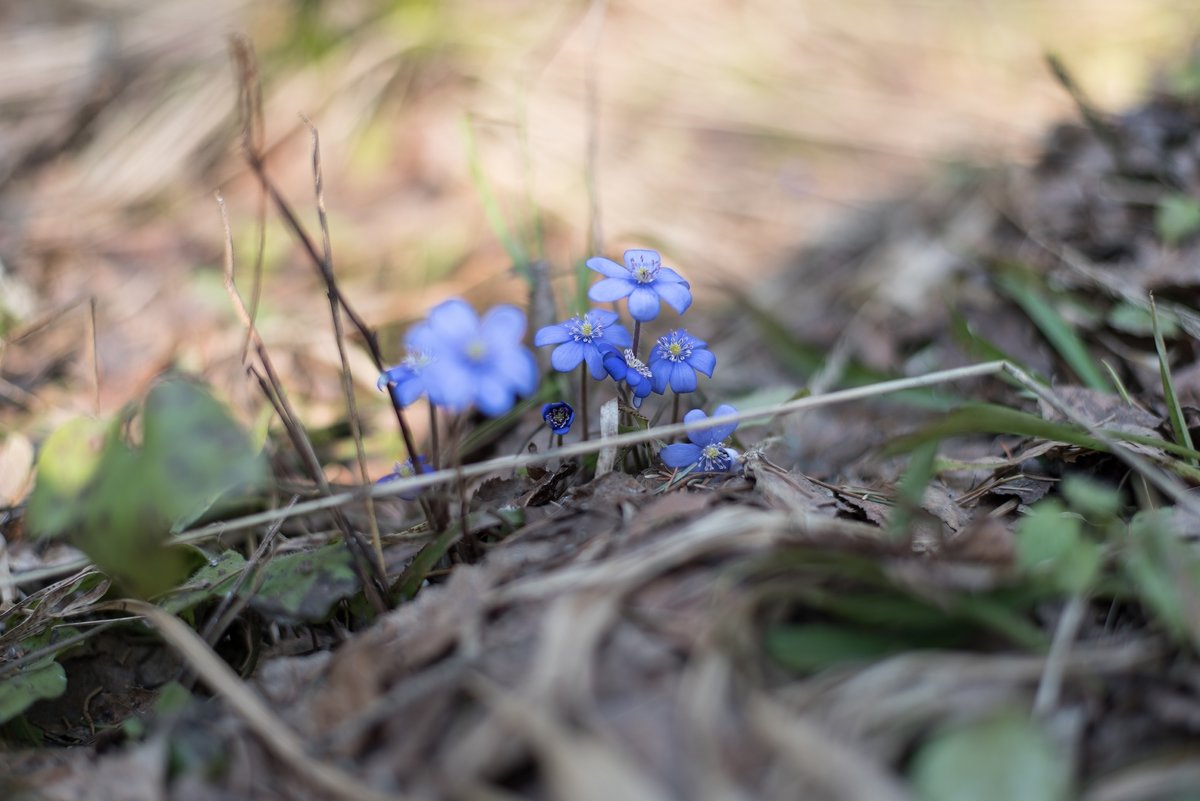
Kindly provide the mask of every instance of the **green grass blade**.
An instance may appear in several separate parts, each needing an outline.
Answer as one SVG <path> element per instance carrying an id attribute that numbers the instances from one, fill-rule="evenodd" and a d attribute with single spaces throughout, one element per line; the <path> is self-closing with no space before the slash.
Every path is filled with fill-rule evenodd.
<path id="1" fill-rule="evenodd" d="M 1175 390 L 1164 339 L 1158 321 L 1158 315 L 1152 294 L 1150 304 L 1155 345 L 1158 356 L 1163 393 L 1167 404 L 1171 423 L 1177 442 L 1187 448 L 1195 449 Z M 1194 459 L 1190 461 L 1194 466 L 1199 463 Z"/>
<path id="2" fill-rule="evenodd" d="M 1093 359 L 1085 344 L 1046 298 L 1014 273 L 996 275 L 997 286 L 1024 311 L 1072 370 L 1087 387 L 1110 393 L 1113 388 Z"/>
<path id="3" fill-rule="evenodd" d="M 910 461 L 896 488 L 897 492 L 897 505 L 889 523 L 889 533 L 893 539 L 899 540 L 907 536 L 914 516 L 921 510 L 926 488 L 934 476 L 934 464 L 939 441 L 931 438 L 914 448 Z"/>
<path id="4" fill-rule="evenodd" d="M 1127 389 L 1114 368 L 1107 360 L 1101 360 L 1102 365 L 1108 373 L 1120 396 L 1127 406 L 1134 407 L 1135 405 Z"/>
<path id="5" fill-rule="evenodd" d="M 483 168 L 470 118 L 465 118 L 463 124 L 464 139 L 469 169 L 472 181 L 480 198 L 488 223 L 506 251 L 513 264 L 514 270 L 524 279 L 532 285 L 533 276 L 529 266 L 529 257 L 513 233 L 501 209 Z"/>

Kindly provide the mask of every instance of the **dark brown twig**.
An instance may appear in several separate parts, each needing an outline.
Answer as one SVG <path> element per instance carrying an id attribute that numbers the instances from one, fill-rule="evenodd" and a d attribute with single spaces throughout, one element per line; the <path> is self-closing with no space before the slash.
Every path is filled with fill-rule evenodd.
<path id="1" fill-rule="evenodd" d="M 333 494 L 311 442 L 290 403 L 267 350 L 234 283 L 234 264 L 232 234 L 223 200 L 218 193 L 217 199 L 225 234 L 225 285 L 237 314 L 250 331 L 256 354 L 263 369 L 262 375 L 254 367 L 250 368 L 264 394 L 272 404 L 310 476 L 324 495 Z M 386 575 L 382 573 L 371 577 L 377 566 L 367 555 L 357 535 L 339 510 L 333 517 L 354 557 L 352 561 L 367 597 L 376 611 L 382 614 L 388 609 L 379 586 L 386 586 Z"/>

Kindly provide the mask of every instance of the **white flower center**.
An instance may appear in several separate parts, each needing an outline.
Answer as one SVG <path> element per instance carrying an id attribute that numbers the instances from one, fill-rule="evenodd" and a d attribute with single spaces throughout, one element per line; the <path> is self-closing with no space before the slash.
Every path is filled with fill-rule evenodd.
<path id="1" fill-rule="evenodd" d="M 658 347 L 666 359 L 673 362 L 685 362 L 691 357 L 693 350 L 691 342 L 675 334 L 668 336 L 665 336 L 659 340 Z"/>
<path id="2" fill-rule="evenodd" d="M 647 379 L 653 379 L 652 371 L 636 356 L 632 350 L 628 348 L 624 350 L 624 358 L 628 367 Z"/>
<path id="3" fill-rule="evenodd" d="M 593 340 L 602 338 L 604 330 L 603 326 L 590 320 L 585 317 L 575 317 L 568 326 L 568 329 L 575 341 L 591 344 Z"/>
<path id="4" fill-rule="evenodd" d="M 731 462 L 723 443 L 706 445 L 702 448 L 701 456 L 697 463 L 700 470 L 706 472 L 720 472 L 727 471 L 730 467 Z"/>
<path id="5" fill-rule="evenodd" d="M 415 372 L 419 372 L 432 361 L 432 357 L 428 354 L 422 351 L 409 351 L 402 362 L 403 366 Z"/>
<path id="6" fill-rule="evenodd" d="M 632 277 L 640 284 L 644 284 L 653 283 L 660 268 L 661 262 L 657 260 L 641 256 L 637 256 L 629 266 L 631 271 Z"/>
<path id="7" fill-rule="evenodd" d="M 472 361 L 478 363 L 484 361 L 487 355 L 487 346 L 485 341 L 477 338 L 471 341 L 467 346 L 465 350 L 467 357 Z"/>

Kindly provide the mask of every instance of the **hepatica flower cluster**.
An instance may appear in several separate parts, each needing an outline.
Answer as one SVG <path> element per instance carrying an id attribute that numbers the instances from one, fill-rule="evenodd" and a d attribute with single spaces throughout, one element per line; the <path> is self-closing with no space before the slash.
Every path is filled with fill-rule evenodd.
<path id="1" fill-rule="evenodd" d="M 698 391 L 701 376 L 712 378 L 717 360 L 705 343 L 675 321 L 663 319 L 665 306 L 670 316 L 682 317 L 692 304 L 691 286 L 678 272 L 664 265 L 657 251 L 634 248 L 624 253 L 623 265 L 599 255 L 586 263 L 601 278 L 589 288 L 588 300 L 610 307 L 593 307 L 535 332 L 532 341 L 535 347 L 552 347 L 550 362 L 555 371 L 578 375 L 580 394 L 578 407 L 560 399 L 542 406 L 543 421 L 559 440 L 574 429 L 584 441 L 588 438 L 588 384 L 613 381 L 613 390 L 638 410 L 649 396 L 672 394 L 672 421 L 679 411 L 679 396 Z M 422 398 L 444 414 L 459 414 L 472 409 L 493 417 L 510 412 L 517 400 L 534 394 L 540 378 L 533 354 L 525 345 L 526 317 L 515 305 L 497 305 L 480 316 L 463 299 L 451 299 L 431 309 L 426 319 L 413 326 L 405 336 L 406 356 L 379 377 L 379 388 L 388 392 L 404 427 L 403 410 Z M 725 444 L 735 425 L 706 428 L 689 427 L 689 442 L 668 444 L 659 453 L 666 466 L 689 472 L 728 472 L 736 467 L 737 454 Z M 385 482 L 440 467 L 423 457 L 401 463 Z M 645 353 L 641 352 L 643 326 L 653 325 L 658 333 Z M 698 424 L 708 419 L 703 409 L 692 409 L 684 422 Z M 732 407 L 720 405 L 714 415 L 734 414 Z M 628 328 L 619 315 L 622 304 L 632 323 Z"/>
<path id="2" fill-rule="evenodd" d="M 586 382 L 611 378 L 636 410 L 651 393 L 665 395 L 669 390 L 676 398 L 698 390 L 700 375 L 711 377 L 717 363 L 706 342 L 690 334 L 684 327 L 675 327 L 660 335 L 644 357 L 640 350 L 642 325 L 657 322 L 667 306 L 678 316 L 684 315 L 693 303 L 690 284 L 675 270 L 663 265 L 659 252 L 647 249 L 633 249 L 625 251 L 622 264 L 601 256 L 590 258 L 585 264 L 602 278 L 590 287 L 587 298 L 594 303 L 624 304 L 632 323 L 633 335 L 621 324 L 618 312 L 596 307 L 560 323 L 544 327 L 534 336 L 534 346 L 554 346 L 550 362 L 556 371 L 567 372 L 580 371 L 581 420 L 586 428 L 587 397 Z M 660 454 L 667 466 L 709 472 L 729 471 L 734 465 L 735 453 L 719 444 L 733 431 L 715 428 L 713 441 L 701 432 L 691 444 L 668 445 Z M 543 413 L 554 432 L 563 433 L 548 414 L 549 405 Z M 692 410 L 686 419 L 705 418 L 702 410 Z M 581 434 L 585 440 L 589 433 L 585 428 Z"/>

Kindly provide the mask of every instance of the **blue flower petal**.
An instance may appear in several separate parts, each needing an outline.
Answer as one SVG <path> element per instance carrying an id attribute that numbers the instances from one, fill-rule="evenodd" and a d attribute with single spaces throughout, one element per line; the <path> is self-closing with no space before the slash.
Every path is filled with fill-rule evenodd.
<path id="1" fill-rule="evenodd" d="M 418 399 L 425 390 L 424 382 L 414 375 L 411 379 L 397 384 L 393 388 L 391 394 L 396 404 L 403 408 L 409 406 Z"/>
<path id="2" fill-rule="evenodd" d="M 728 438 L 738 426 L 738 422 L 732 422 L 709 429 L 708 436 L 712 443 L 716 443 L 721 442 Z M 737 410 L 733 407 L 729 405 L 721 405 L 716 408 L 712 417 L 717 418 L 736 414 Z"/>
<path id="3" fill-rule="evenodd" d="M 534 338 L 534 345 L 539 347 L 551 344 L 557 344 L 565 342 L 572 338 L 570 331 L 562 324 L 554 324 L 542 328 L 537 331 Z"/>
<path id="4" fill-rule="evenodd" d="M 512 389 L 502 375 L 494 373 L 476 377 L 477 381 L 474 401 L 477 408 L 487 416 L 495 417 L 507 412 L 513 405 L 514 399 Z"/>
<path id="5" fill-rule="evenodd" d="M 507 304 L 501 304 L 490 309 L 483 317 L 479 329 L 484 339 L 493 342 L 518 343 L 523 339 L 526 326 L 526 320 L 525 313 L 515 306 Z"/>
<path id="6" fill-rule="evenodd" d="M 492 371 L 506 378 L 509 385 L 512 389 L 523 395 L 532 393 L 536 388 L 538 377 L 536 363 L 530 353 L 524 347 L 511 347 L 500 350 L 495 354 Z"/>
<path id="7" fill-rule="evenodd" d="M 607 374 L 603 362 L 602 354 L 596 346 L 583 348 L 583 356 L 588 366 L 589 371 L 592 377 L 596 380 L 602 380 Z"/>
<path id="8" fill-rule="evenodd" d="M 702 450 L 699 446 L 689 443 L 676 443 L 664 447 L 659 454 L 661 460 L 668 466 L 677 469 L 687 467 L 694 464 L 701 458 Z"/>
<path id="9" fill-rule="evenodd" d="M 669 383 L 672 391 L 676 393 L 687 393 L 694 392 L 697 387 L 697 382 L 695 370 L 685 363 L 673 363 L 670 370 Z"/>
<path id="10" fill-rule="evenodd" d="M 628 330 L 622 325 L 618 324 L 614 324 L 605 328 L 604 340 L 612 345 L 623 348 L 632 347 L 632 337 Z"/>
<path id="11" fill-rule="evenodd" d="M 660 280 L 656 280 L 653 286 L 654 291 L 679 314 L 685 313 L 690 306 L 692 301 L 690 290 L 685 283 L 665 283 Z"/>
<path id="12" fill-rule="evenodd" d="M 711 377 L 716 364 L 715 356 L 709 351 L 705 349 L 695 349 L 691 357 L 688 362 L 694 369 L 705 374 L 706 376 Z"/>
<path id="13" fill-rule="evenodd" d="M 571 340 L 560 345 L 552 352 L 551 363 L 555 370 L 562 372 L 568 372 L 575 369 L 584 360 L 585 349 L 582 343 Z"/>
<path id="14" fill-rule="evenodd" d="M 479 329 L 479 320 L 473 308 L 462 299 L 451 299 L 440 304 L 432 309 L 428 316 L 428 324 L 435 334 L 444 341 L 461 342 L 477 333 Z"/>
<path id="15" fill-rule="evenodd" d="M 431 401 L 436 405 L 455 411 L 462 411 L 471 404 L 475 394 L 476 375 L 469 367 L 453 359 L 438 359 L 425 368 L 426 387 Z"/>
<path id="16" fill-rule="evenodd" d="M 601 309 L 591 309 L 585 315 L 586 319 L 596 325 L 606 328 L 616 322 L 620 316 L 617 313 L 609 310 Z"/>
<path id="17" fill-rule="evenodd" d="M 653 391 L 659 394 L 664 394 L 667 387 L 670 376 L 672 363 L 666 360 L 661 359 L 652 361 L 648 364 L 653 376 Z"/>
<path id="18" fill-rule="evenodd" d="M 623 355 L 614 348 L 610 348 L 604 352 L 602 359 L 603 365 L 609 376 L 618 381 L 624 380 L 629 372 L 629 369 Z"/>
<path id="19" fill-rule="evenodd" d="M 586 266 L 590 269 L 599 273 L 609 278 L 628 279 L 630 276 L 630 271 L 626 268 L 607 258 L 603 257 L 594 257 L 586 260 Z"/>
<path id="20" fill-rule="evenodd" d="M 657 292 L 644 286 L 638 286 L 629 293 L 628 305 L 630 314 L 634 319 L 642 322 L 651 321 L 657 317 L 660 309 L 660 300 Z"/>
<path id="21" fill-rule="evenodd" d="M 593 285 L 589 290 L 588 295 L 589 299 L 595 302 L 612 302 L 627 297 L 638 285 L 627 277 L 623 278 L 605 278 Z"/>
<path id="22" fill-rule="evenodd" d="M 679 283 L 690 289 L 690 284 L 671 268 L 661 267 L 656 274 L 656 283 L 664 282 L 675 283 Z"/>

